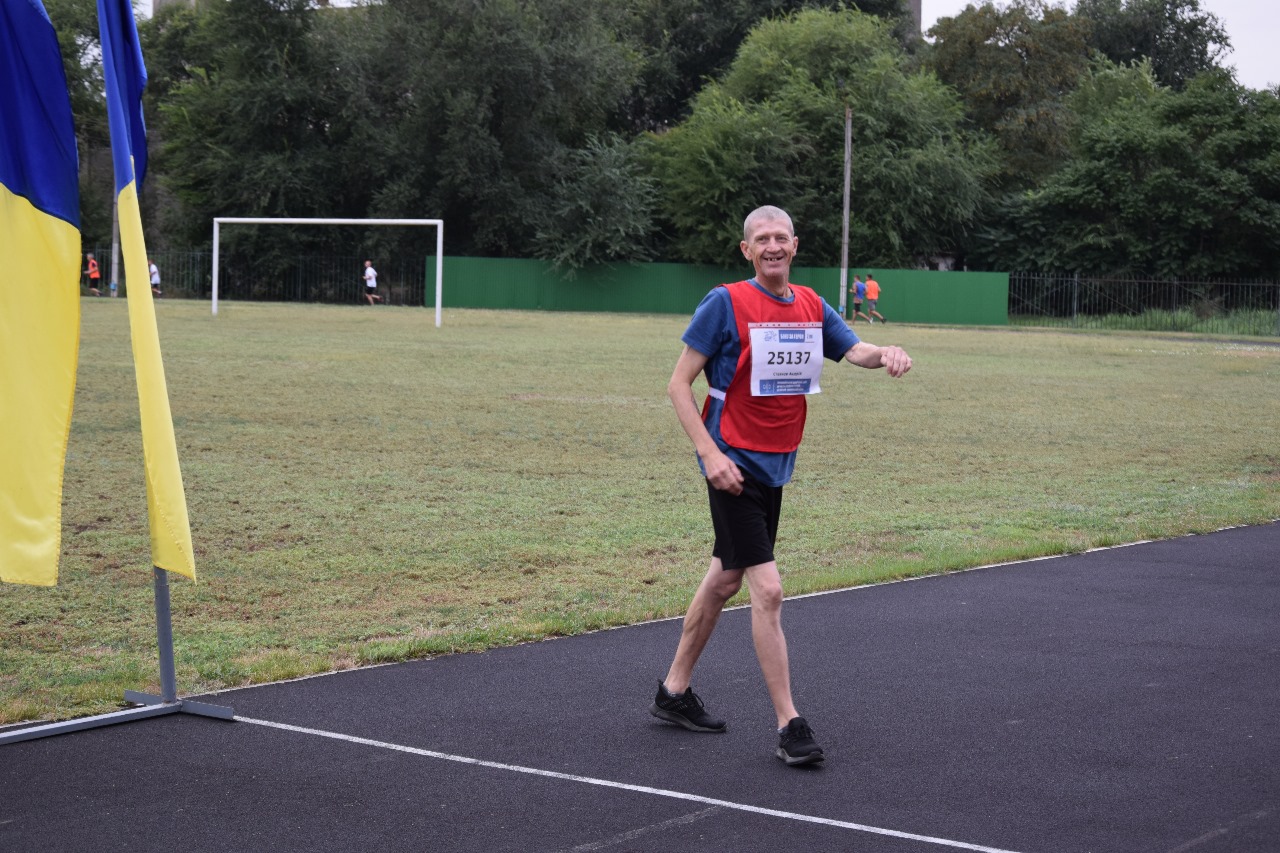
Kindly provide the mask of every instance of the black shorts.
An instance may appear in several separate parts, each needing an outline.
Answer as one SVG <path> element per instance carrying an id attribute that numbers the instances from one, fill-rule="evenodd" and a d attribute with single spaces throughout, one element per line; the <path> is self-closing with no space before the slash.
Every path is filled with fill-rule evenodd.
<path id="1" fill-rule="evenodd" d="M 709 501 L 715 536 L 712 556 L 720 559 L 724 570 L 739 570 L 774 561 L 774 546 L 776 539 L 782 501 L 783 486 L 766 486 L 745 473 L 742 493 L 736 496 L 715 488 L 708 482 Z"/>

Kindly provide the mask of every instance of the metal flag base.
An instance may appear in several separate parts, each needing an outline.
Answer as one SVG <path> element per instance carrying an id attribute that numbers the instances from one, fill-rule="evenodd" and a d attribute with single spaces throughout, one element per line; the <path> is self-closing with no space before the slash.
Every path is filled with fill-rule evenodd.
<path id="1" fill-rule="evenodd" d="M 155 598 L 162 695 L 158 696 L 134 691 L 125 691 L 124 700 L 141 706 L 105 714 L 23 728 L 0 734 L 0 745 L 51 736 L 146 718 L 178 713 L 183 713 L 234 721 L 232 708 L 177 698 L 173 650 L 169 587 L 166 571 L 156 566 L 154 570 L 155 584 Z"/>

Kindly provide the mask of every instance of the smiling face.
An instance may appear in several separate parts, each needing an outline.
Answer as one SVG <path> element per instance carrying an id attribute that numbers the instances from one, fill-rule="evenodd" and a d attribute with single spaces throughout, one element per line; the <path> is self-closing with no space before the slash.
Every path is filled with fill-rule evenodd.
<path id="1" fill-rule="evenodd" d="M 771 210 L 758 210 L 748 217 L 745 228 L 745 238 L 741 244 L 742 254 L 753 263 L 757 279 L 762 285 L 781 294 L 785 290 L 790 267 L 798 247 L 798 238 L 794 235 L 791 221 L 784 212 L 775 208 Z"/>

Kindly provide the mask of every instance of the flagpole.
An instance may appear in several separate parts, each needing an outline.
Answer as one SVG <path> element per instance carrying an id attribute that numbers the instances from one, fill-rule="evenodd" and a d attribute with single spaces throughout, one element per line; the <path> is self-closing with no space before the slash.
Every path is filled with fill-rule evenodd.
<path id="1" fill-rule="evenodd" d="M 118 285 L 119 277 L 118 273 L 120 249 L 118 196 L 112 203 L 113 221 L 113 235 L 109 290 L 111 298 L 119 296 Z"/>
<path id="2" fill-rule="evenodd" d="M 173 711 L 230 720 L 235 718 L 231 708 L 177 698 L 171 615 L 170 591 L 167 571 L 154 566 L 154 593 L 161 688 L 160 696 L 128 690 L 124 694 L 126 701 L 146 706 L 158 706 L 171 707 Z"/>
<path id="3" fill-rule="evenodd" d="M 175 665 L 174 660 L 171 615 L 170 593 L 166 570 L 154 566 L 155 603 L 161 684 L 161 699 L 165 704 L 177 701 Z"/>
<path id="4" fill-rule="evenodd" d="M 230 708 L 177 698 L 168 571 L 173 570 L 195 579 L 194 556 L 161 360 L 151 290 L 143 284 L 127 301 L 139 398 L 150 522 L 161 696 L 125 691 L 124 700 L 144 706 L 80 719 L 20 728 L 0 734 L 0 744 L 34 739 L 136 719 L 180 712 L 233 721 L 234 715 Z M 97 0 L 99 29 L 115 179 L 111 281 L 112 296 L 117 295 L 119 257 L 123 235 L 125 262 L 137 281 L 147 281 L 147 259 L 137 195 L 145 171 L 146 153 L 145 127 L 141 113 L 141 93 L 147 77 L 129 0 Z M 16 4 L 14 11 L 44 14 L 40 3 Z M 7 25 L 0 29 L 1 48 L 10 49 L 11 34 Z"/>
<path id="5" fill-rule="evenodd" d="M 844 173 L 841 257 L 840 279 L 839 312 L 842 318 L 846 317 L 848 273 L 851 165 L 851 107 L 846 101 L 844 136 Z"/>
<path id="6" fill-rule="evenodd" d="M 140 706 L 110 713 L 17 729 L 0 734 L 0 745 L 46 737 L 146 718 L 177 713 L 182 713 L 233 721 L 235 712 L 229 707 L 177 698 L 171 618 L 170 592 L 166 570 L 154 567 L 156 621 L 161 689 L 160 696 L 128 690 L 124 691 L 124 701 Z"/>

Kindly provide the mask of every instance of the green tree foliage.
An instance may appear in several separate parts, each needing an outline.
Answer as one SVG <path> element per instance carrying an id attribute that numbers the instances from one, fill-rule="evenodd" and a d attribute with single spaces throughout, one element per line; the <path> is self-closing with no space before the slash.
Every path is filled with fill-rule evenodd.
<path id="1" fill-rule="evenodd" d="M 750 31 L 759 23 L 805 9 L 836 10 L 849 7 L 894 21 L 906 17 L 905 0 L 749 0 L 632 0 L 623 29 L 643 59 L 639 77 L 622 113 L 623 126 L 632 132 L 661 131 L 687 118 L 692 100 L 707 82 L 717 79 L 726 71 Z"/>
<path id="2" fill-rule="evenodd" d="M 640 261 L 651 257 L 650 241 L 656 195 L 652 180 L 644 173 L 634 146 L 613 133 L 604 137 L 592 137 L 583 148 L 570 150 L 554 168 L 556 179 L 549 208 L 540 221 L 536 237 L 536 256 L 548 260 L 571 275 L 583 267 L 623 259 Z"/>
<path id="3" fill-rule="evenodd" d="M 1199 0 L 1078 0 L 1076 14 L 1093 22 L 1090 45 L 1114 62 L 1122 65 L 1146 58 L 1150 60 L 1155 79 L 1163 85 L 1181 90 L 1198 74 L 1218 67 L 1218 59 L 1231 47 L 1228 36 L 1218 17 L 1202 9 Z"/>
<path id="4" fill-rule="evenodd" d="M 338 79 L 343 91 L 338 122 L 351 136 L 344 149 L 349 167 L 362 177 L 371 215 L 419 215 L 443 218 L 449 223 L 451 252 L 500 256 L 532 254 L 536 233 L 554 205 L 564 203 L 563 164 L 605 127 L 634 82 L 639 60 L 614 32 L 620 9 L 607 3 L 583 5 L 569 0 L 543 0 L 533 3 L 510 0 L 391 0 L 358 10 L 360 27 L 346 29 L 351 42 L 343 46 Z M 629 170 L 598 173 L 590 191 L 600 193 L 599 179 L 630 180 Z M 634 186 L 615 187 L 618 196 L 635 196 Z"/>
<path id="5" fill-rule="evenodd" d="M 1057 168 L 1066 159 L 1071 116 L 1064 102 L 1087 68 L 1089 23 L 1041 0 L 1016 0 L 1001 8 L 990 2 L 970 6 L 954 17 L 941 19 L 929 32 L 934 44 L 925 52 L 925 64 L 962 95 L 972 123 L 996 136 L 1001 150 L 1001 184 L 1014 189 L 1030 186 Z"/>
<path id="6" fill-rule="evenodd" d="M 1075 159 L 1040 188 L 1011 199 L 985 235 L 985 264 L 1004 269 L 1152 274 L 1171 277 L 1260 277 L 1280 275 L 1280 98 L 1273 92 L 1252 91 L 1238 86 L 1224 70 L 1200 74 L 1181 92 L 1155 87 L 1144 68 L 1112 68 L 1094 71 L 1094 80 L 1081 95 L 1088 107 L 1082 116 Z"/>
<path id="7" fill-rule="evenodd" d="M 649 137 L 649 158 L 660 188 L 660 205 L 674 260 L 737 265 L 742 218 L 755 206 L 772 202 L 791 212 L 801 238 L 801 262 L 823 265 L 839 263 L 845 103 L 853 105 L 854 122 L 851 242 L 853 257 L 862 264 L 910 264 L 920 257 L 949 250 L 985 200 L 984 180 L 994 167 L 989 148 L 961 130 L 962 109 L 954 94 L 930 75 L 906 73 L 907 58 L 882 21 L 856 12 L 803 11 L 784 20 L 763 23 L 752 32 L 722 82 L 709 84 L 697 97 L 691 117 L 668 133 Z"/>
<path id="8" fill-rule="evenodd" d="M 228 0 L 206 6 L 175 50 L 185 57 L 180 71 L 170 62 L 161 65 L 163 86 L 170 90 L 160 106 L 163 127 L 158 164 L 189 214 L 183 224 L 186 238 L 195 245 L 207 240 L 212 216 L 342 216 L 350 210 L 343 195 L 345 166 L 337 152 L 331 131 L 335 97 L 331 65 L 314 34 L 315 13 L 307 0 Z M 260 259 L 304 250 L 309 235 L 273 231 L 255 242 L 254 251 Z"/>
<path id="9" fill-rule="evenodd" d="M 1156 97 L 1160 85 L 1155 79 L 1149 60 L 1136 61 L 1128 65 L 1119 65 L 1103 57 L 1096 57 L 1090 64 L 1089 72 L 1082 78 L 1078 87 L 1068 98 L 1067 105 L 1075 120 L 1071 136 L 1074 147 L 1079 148 L 1081 126 L 1089 126 L 1121 108 L 1125 103 L 1146 102 Z"/>

